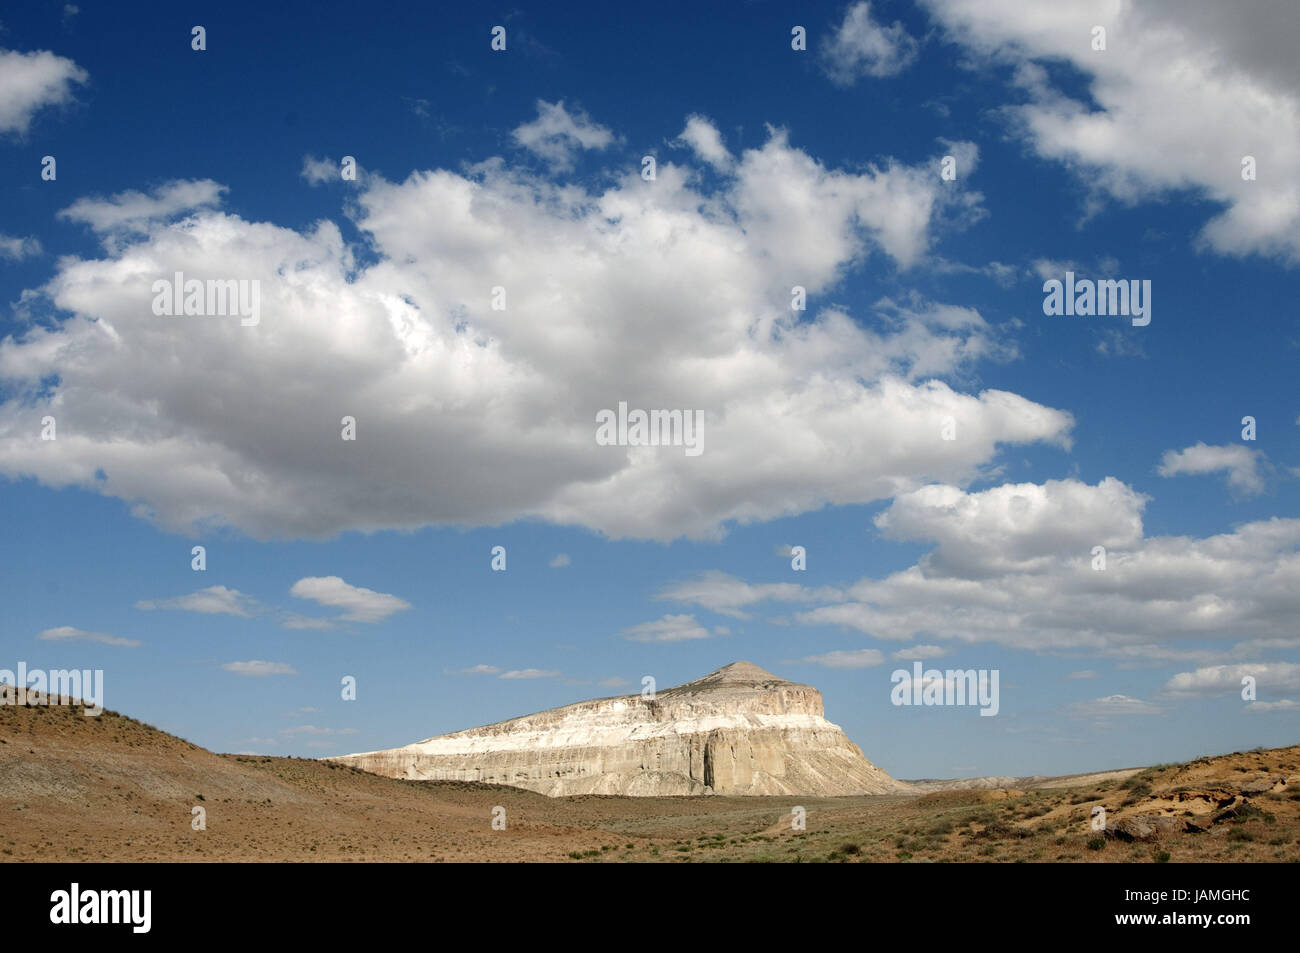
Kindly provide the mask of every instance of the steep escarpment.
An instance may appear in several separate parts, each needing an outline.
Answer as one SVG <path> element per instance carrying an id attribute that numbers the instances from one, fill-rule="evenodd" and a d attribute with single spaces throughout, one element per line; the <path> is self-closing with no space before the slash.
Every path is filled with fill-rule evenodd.
<path id="1" fill-rule="evenodd" d="M 417 780 L 460 780 L 511 785 L 552 796 L 587 794 L 658 796 L 708 794 L 829 796 L 902 792 L 909 788 L 870 763 L 839 727 L 825 720 L 822 698 L 816 688 L 782 679 L 747 662 L 736 662 L 686 685 L 661 691 L 653 699 L 635 695 L 587 701 L 386 750 L 349 755 L 333 759 L 380 775 Z"/>

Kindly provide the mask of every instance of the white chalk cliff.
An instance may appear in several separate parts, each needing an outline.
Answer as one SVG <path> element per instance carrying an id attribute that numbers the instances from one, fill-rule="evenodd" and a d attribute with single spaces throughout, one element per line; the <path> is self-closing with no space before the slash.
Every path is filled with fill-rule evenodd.
<path id="1" fill-rule="evenodd" d="M 811 686 L 790 682 L 742 660 L 687 684 L 659 692 L 653 700 L 633 695 L 587 701 L 386 750 L 329 758 L 380 775 L 415 780 L 460 780 L 510 785 L 552 796 L 595 794 L 650 796 L 715 794 L 828 796 L 906 792 L 911 788 L 870 763 L 839 727 L 825 720 L 821 693 Z"/>

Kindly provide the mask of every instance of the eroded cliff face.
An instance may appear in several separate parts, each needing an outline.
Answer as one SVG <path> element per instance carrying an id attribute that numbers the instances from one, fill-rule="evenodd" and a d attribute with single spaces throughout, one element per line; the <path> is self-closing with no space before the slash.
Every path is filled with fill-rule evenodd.
<path id="1" fill-rule="evenodd" d="M 506 784 L 553 796 L 588 794 L 656 796 L 709 794 L 830 796 L 903 792 L 909 788 L 870 763 L 838 727 L 824 719 L 822 695 L 813 687 L 783 680 L 747 662 L 736 662 L 689 684 L 659 692 L 654 702 L 635 695 L 589 701 L 434 738 L 403 747 L 330 759 L 386 776 L 419 780 L 460 780 Z"/>

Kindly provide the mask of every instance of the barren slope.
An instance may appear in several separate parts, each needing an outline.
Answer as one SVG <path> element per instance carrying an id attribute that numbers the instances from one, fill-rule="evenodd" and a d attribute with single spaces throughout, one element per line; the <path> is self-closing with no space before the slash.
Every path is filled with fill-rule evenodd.
<path id="1" fill-rule="evenodd" d="M 67 708 L 0 706 L 0 860 L 477 861 L 581 860 L 663 861 L 1151 861 L 1297 861 L 1300 852 L 1300 747 L 1244 752 L 1144 770 L 1121 781 L 1077 776 L 1036 790 L 950 790 L 918 796 L 798 797 L 548 797 L 515 788 L 457 782 L 414 782 L 385 778 L 323 761 L 216 754 L 110 711 L 94 719 Z M 1096 807 L 1107 809 L 1109 835 L 1092 830 L 1090 820 Z M 191 830 L 192 807 L 206 807 L 207 831 Z M 792 829 L 792 808 L 806 809 L 807 831 Z M 492 829 L 492 811 L 506 808 L 507 829 Z"/>

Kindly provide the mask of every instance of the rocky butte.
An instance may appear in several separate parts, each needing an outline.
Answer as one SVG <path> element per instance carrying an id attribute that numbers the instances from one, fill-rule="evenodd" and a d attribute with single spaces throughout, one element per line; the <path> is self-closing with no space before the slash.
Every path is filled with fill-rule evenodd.
<path id="1" fill-rule="evenodd" d="M 482 727 L 442 735 L 402 747 L 327 759 L 390 777 L 417 780 L 459 780 L 510 785 L 552 796 L 586 795 L 663 796 L 712 794 L 833 796 L 908 792 L 911 788 L 870 763 L 839 727 L 825 720 L 821 693 L 811 686 L 788 681 L 741 660 L 684 685 L 659 692 L 653 699 L 632 695 L 586 701 Z"/>

